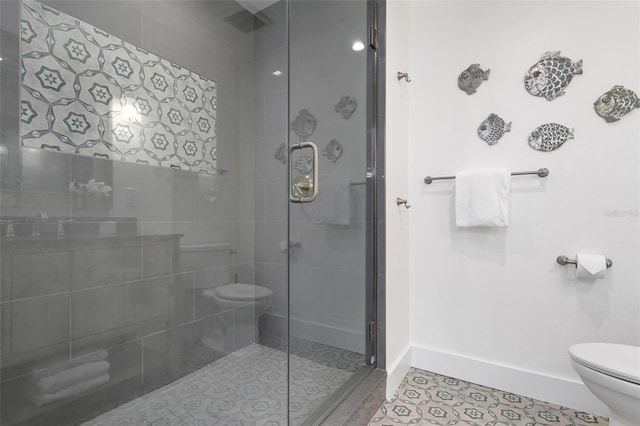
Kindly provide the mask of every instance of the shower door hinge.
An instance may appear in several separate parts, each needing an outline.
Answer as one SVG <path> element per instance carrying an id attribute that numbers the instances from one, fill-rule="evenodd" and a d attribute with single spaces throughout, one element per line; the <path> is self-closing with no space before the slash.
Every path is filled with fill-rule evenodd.
<path id="1" fill-rule="evenodd" d="M 376 27 L 372 25 L 370 26 L 369 27 L 369 42 L 370 46 L 374 49 L 378 49 L 378 32 L 377 27 Z"/>
<path id="2" fill-rule="evenodd" d="M 368 327 L 368 335 L 367 339 L 370 344 L 374 341 L 377 331 L 377 324 L 375 320 L 369 322 Z"/>

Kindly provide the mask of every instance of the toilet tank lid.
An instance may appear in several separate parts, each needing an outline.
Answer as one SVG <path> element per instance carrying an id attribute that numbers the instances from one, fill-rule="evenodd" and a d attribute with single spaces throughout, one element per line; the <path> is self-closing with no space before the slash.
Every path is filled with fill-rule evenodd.
<path id="1" fill-rule="evenodd" d="M 576 362 L 606 374 L 634 383 L 640 384 L 640 347 L 626 345 L 607 343 L 584 343 L 574 345 L 569 348 L 570 355 Z"/>
<path id="2" fill-rule="evenodd" d="M 252 284 L 236 283 L 220 286 L 215 288 L 216 295 L 222 299 L 237 301 L 247 301 L 264 299 L 271 296 L 274 293 L 269 289 L 265 287 Z"/>

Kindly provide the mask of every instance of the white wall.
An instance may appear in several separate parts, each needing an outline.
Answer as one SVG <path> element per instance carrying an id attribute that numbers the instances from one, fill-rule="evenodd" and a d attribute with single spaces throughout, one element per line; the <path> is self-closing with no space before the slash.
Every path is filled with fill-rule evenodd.
<path id="1" fill-rule="evenodd" d="M 398 71 L 406 72 L 409 68 L 409 50 L 407 42 L 410 35 L 408 26 L 410 7 L 409 1 L 389 1 L 387 5 L 386 108 L 385 161 L 386 203 L 386 366 L 388 374 L 386 398 L 390 400 L 409 368 L 409 264 L 409 211 L 396 205 L 396 197 L 406 198 L 409 190 L 407 160 L 409 153 L 409 95 L 411 88 L 404 82 L 399 82 L 396 76 Z"/>
<path id="2" fill-rule="evenodd" d="M 414 366 L 440 369 L 447 374 L 595 412 L 604 411 L 584 389 L 570 366 L 567 348 L 577 342 L 613 342 L 640 346 L 639 216 L 639 111 L 634 112 L 619 123 L 608 124 L 594 113 L 592 103 L 616 83 L 640 92 L 638 2 L 414 1 L 410 7 L 410 69 L 410 132 L 411 238 L 410 242 L 411 330 Z M 459 170 L 501 166 L 517 171 L 548 167 L 550 177 L 514 177 L 509 205 L 511 224 L 507 229 L 456 229 L 453 208 L 453 181 L 423 185 L 424 175 L 450 175 Z M 525 72 L 546 50 L 558 50 L 574 60 L 584 59 L 584 74 L 575 77 L 564 96 L 551 102 L 529 95 L 522 84 Z M 557 266 L 555 259 L 560 253 L 572 256 L 577 252 L 604 253 L 615 263 L 605 280 L 591 282 L 574 279 L 572 267 Z M 559 122 L 575 129 L 576 138 L 555 152 L 541 153 L 527 146 L 527 136 L 536 126 L 546 122 Z M 512 131 L 493 147 L 478 138 L 476 128 L 492 112 L 513 123 Z M 457 75 L 472 62 L 491 69 L 491 76 L 472 97 L 457 88 Z M 402 150 L 401 138 L 388 137 L 388 151 Z M 392 98 L 397 88 L 390 84 L 388 94 Z M 619 211 L 624 217 L 612 217 L 609 211 Z M 389 201 L 397 194 L 388 189 Z M 389 160 L 388 181 L 393 170 Z"/>

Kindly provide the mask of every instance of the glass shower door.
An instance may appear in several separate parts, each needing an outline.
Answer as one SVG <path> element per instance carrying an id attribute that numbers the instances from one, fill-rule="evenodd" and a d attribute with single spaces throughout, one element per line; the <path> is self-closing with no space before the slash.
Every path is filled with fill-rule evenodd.
<path id="1" fill-rule="evenodd" d="M 368 61 L 374 53 L 369 45 L 369 10 L 367 0 L 333 1 L 293 1 L 289 3 L 290 34 L 289 115 L 289 258 L 289 424 L 311 424 L 322 419 L 349 386 L 356 381 L 374 363 L 369 325 L 371 319 L 373 263 L 368 260 L 372 241 L 371 220 L 373 201 L 370 126 L 368 119 L 370 102 Z"/>

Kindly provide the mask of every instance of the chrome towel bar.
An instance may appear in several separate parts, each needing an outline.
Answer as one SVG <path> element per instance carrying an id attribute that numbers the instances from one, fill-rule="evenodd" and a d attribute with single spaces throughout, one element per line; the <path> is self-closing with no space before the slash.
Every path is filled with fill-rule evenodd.
<path id="1" fill-rule="evenodd" d="M 541 168 L 536 171 L 532 171 L 514 172 L 511 173 L 512 176 L 527 175 L 537 175 L 540 177 L 545 177 L 549 175 L 549 170 L 546 168 Z M 424 178 L 424 184 L 430 184 L 436 180 L 450 180 L 455 179 L 455 176 L 448 176 L 434 177 L 428 176 Z"/>
<path id="2" fill-rule="evenodd" d="M 562 255 L 557 257 L 557 263 L 561 265 L 565 265 L 570 264 L 577 265 L 577 261 L 573 259 L 570 259 L 566 256 Z M 611 268 L 613 263 L 611 259 L 607 258 L 606 259 L 606 266 L 607 268 Z"/>

